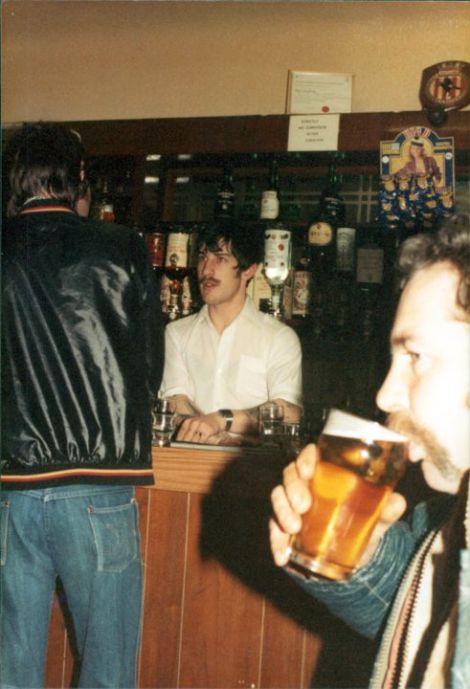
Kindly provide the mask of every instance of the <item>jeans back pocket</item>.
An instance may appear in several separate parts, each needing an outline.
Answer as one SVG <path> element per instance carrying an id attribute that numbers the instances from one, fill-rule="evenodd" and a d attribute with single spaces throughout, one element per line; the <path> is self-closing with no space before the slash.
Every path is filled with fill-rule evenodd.
<path id="1" fill-rule="evenodd" d="M 95 542 L 98 560 L 97 565 L 98 571 L 121 572 L 133 561 L 138 557 L 139 549 L 138 517 L 136 500 L 134 498 L 129 502 L 123 505 L 108 507 L 101 507 L 89 506 L 88 511 Z"/>

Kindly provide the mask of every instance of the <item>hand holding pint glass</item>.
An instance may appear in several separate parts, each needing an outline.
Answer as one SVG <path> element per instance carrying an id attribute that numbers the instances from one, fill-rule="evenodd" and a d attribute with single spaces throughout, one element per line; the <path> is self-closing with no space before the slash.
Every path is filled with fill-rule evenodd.
<path id="1" fill-rule="evenodd" d="M 407 458 L 407 439 L 377 423 L 333 409 L 318 440 L 318 451 L 319 459 L 309 486 L 312 500 L 310 508 L 303 516 L 300 530 L 291 540 L 289 559 L 296 566 L 325 577 L 340 580 L 348 578 L 358 564 L 389 495 L 404 472 Z"/>

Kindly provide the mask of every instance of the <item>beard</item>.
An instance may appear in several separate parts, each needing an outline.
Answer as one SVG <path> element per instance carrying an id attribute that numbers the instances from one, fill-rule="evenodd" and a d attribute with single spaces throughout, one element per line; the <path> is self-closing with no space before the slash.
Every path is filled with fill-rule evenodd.
<path id="1" fill-rule="evenodd" d="M 391 429 L 407 437 L 409 441 L 418 444 L 423 450 L 423 454 L 422 461 L 426 461 L 433 465 L 440 475 L 448 482 L 454 483 L 459 481 L 461 477 L 461 471 L 457 469 L 450 459 L 448 451 L 440 444 L 433 432 L 415 422 L 406 411 L 392 412 L 387 418 L 386 425 Z"/>

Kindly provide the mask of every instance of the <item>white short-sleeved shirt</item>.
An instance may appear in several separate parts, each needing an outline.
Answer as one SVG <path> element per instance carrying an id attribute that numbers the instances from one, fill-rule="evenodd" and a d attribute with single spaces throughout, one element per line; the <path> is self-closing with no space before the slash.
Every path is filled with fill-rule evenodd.
<path id="1" fill-rule="evenodd" d="M 280 398 L 295 405 L 301 405 L 302 383 L 302 365 L 300 341 L 294 330 L 271 316 L 259 312 L 248 296 L 243 309 L 229 326 L 219 335 L 211 322 L 206 305 L 197 313 L 167 325 L 165 339 L 165 364 L 161 392 L 163 396 L 186 394 L 203 413 L 210 413 L 221 408 L 244 409 L 255 407 L 270 399 Z"/>

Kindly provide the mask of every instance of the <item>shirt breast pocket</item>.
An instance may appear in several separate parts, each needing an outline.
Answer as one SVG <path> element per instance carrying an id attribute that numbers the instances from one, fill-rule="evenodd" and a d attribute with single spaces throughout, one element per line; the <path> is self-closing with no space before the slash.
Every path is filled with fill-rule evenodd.
<path id="1" fill-rule="evenodd" d="M 245 404 L 258 404 L 267 400 L 267 379 L 265 362 L 260 359 L 246 355 L 241 355 L 239 359 L 236 382 L 236 390 L 239 397 L 245 399 Z"/>

